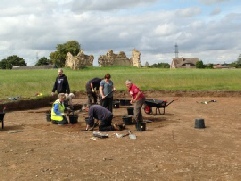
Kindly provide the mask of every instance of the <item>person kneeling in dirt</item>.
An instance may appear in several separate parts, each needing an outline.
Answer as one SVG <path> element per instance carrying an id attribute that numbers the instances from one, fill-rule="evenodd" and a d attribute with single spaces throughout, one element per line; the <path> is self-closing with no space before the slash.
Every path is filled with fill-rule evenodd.
<path id="1" fill-rule="evenodd" d="M 60 124 L 58 125 L 68 124 L 67 117 L 65 115 L 65 109 L 64 102 L 66 98 L 65 94 L 64 93 L 60 93 L 58 94 L 58 98 L 53 104 L 51 110 L 51 119 L 53 124 Z"/>
<path id="2" fill-rule="evenodd" d="M 64 103 L 66 110 L 70 112 L 74 110 L 73 103 L 72 99 L 75 98 L 75 95 L 72 93 L 68 94 L 65 94 L 66 99 L 65 97 Z"/>
<path id="3" fill-rule="evenodd" d="M 87 111 L 88 113 L 89 118 L 86 122 L 86 131 L 92 131 L 93 129 L 96 125 L 96 123 L 94 123 L 94 119 L 97 119 L 97 122 L 99 122 L 99 131 L 115 131 L 115 130 L 119 131 L 124 129 L 124 125 L 120 125 L 114 124 L 112 125 L 113 114 L 106 108 L 99 105 L 93 105 L 89 107 L 88 105 L 84 106 L 83 105 L 83 110 Z"/>

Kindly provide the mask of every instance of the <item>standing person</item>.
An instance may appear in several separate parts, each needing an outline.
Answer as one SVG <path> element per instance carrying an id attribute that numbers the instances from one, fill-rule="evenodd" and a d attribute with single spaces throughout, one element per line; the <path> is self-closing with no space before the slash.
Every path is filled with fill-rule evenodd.
<path id="1" fill-rule="evenodd" d="M 55 82 L 53 86 L 52 93 L 52 97 L 57 89 L 57 93 L 59 94 L 60 93 L 65 93 L 69 94 L 70 92 L 69 84 L 67 78 L 68 77 L 64 74 L 63 73 L 63 69 L 59 68 L 58 71 L 58 75 Z"/>
<path id="2" fill-rule="evenodd" d="M 107 108 L 110 112 L 113 112 L 113 91 L 115 91 L 116 90 L 114 86 L 114 83 L 110 80 L 111 76 L 110 74 L 106 74 L 104 77 L 104 78 L 100 83 L 100 90 L 101 100 L 101 104 L 102 106 Z"/>
<path id="3" fill-rule="evenodd" d="M 53 124 L 60 124 L 58 125 L 68 124 L 67 117 L 66 117 L 64 112 L 65 110 L 64 102 L 66 97 L 64 93 L 59 93 L 58 95 L 58 99 L 52 104 L 51 113 L 51 119 Z"/>
<path id="4" fill-rule="evenodd" d="M 133 118 L 134 120 L 137 124 L 143 121 L 142 113 L 141 112 L 141 108 L 145 101 L 145 97 L 141 90 L 134 84 L 133 84 L 131 80 L 126 80 L 125 84 L 128 89 L 129 92 L 131 97 L 132 97 L 130 103 L 133 104 L 134 108 L 133 113 L 134 113 Z"/>
<path id="5" fill-rule="evenodd" d="M 88 119 L 86 127 L 86 130 L 91 130 L 91 129 L 94 125 L 94 119 L 97 119 L 97 122 L 99 122 L 99 131 L 110 131 L 121 130 L 121 127 L 115 124 L 112 125 L 113 114 L 106 108 L 99 105 L 93 105 L 89 107 L 88 104 L 86 107 L 85 105 L 82 109 L 88 112 L 89 119 Z"/>
<path id="6" fill-rule="evenodd" d="M 86 89 L 87 94 L 88 98 L 88 104 L 89 106 L 93 104 L 97 104 L 97 100 L 98 96 L 97 95 L 97 91 L 99 91 L 100 83 L 102 79 L 95 77 L 97 78 L 94 78 L 87 82 L 85 87 Z"/>

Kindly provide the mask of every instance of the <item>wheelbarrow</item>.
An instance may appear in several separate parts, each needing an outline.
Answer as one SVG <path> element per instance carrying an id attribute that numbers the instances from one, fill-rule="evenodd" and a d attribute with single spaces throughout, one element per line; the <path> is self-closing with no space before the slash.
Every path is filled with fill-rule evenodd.
<path id="1" fill-rule="evenodd" d="M 152 107 L 155 107 L 156 109 L 156 114 L 159 113 L 160 115 L 164 115 L 165 113 L 165 108 L 173 102 L 175 101 L 173 100 L 169 102 L 163 100 L 153 99 L 146 99 L 145 101 L 145 105 L 144 110 L 146 114 L 150 114 L 154 113 L 152 111 Z M 163 112 L 161 114 L 160 108 L 163 108 Z"/>

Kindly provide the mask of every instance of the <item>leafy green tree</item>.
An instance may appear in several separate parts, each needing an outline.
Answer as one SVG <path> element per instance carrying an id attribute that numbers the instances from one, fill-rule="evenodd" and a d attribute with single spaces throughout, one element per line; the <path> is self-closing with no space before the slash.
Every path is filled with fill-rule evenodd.
<path id="1" fill-rule="evenodd" d="M 205 68 L 205 67 L 202 60 L 198 61 L 196 64 L 196 68 Z"/>
<path id="2" fill-rule="evenodd" d="M 42 57 L 42 59 L 41 57 L 35 65 L 36 66 L 49 65 L 50 65 L 50 59 L 45 58 L 47 57 Z"/>
<path id="3" fill-rule="evenodd" d="M 237 59 L 236 64 L 241 64 L 241 53 Z"/>
<path id="4" fill-rule="evenodd" d="M 26 64 L 24 59 L 17 56 L 18 55 L 12 55 L 14 56 L 10 56 L 1 60 L 0 63 L 0 68 L 3 69 L 12 69 L 13 66 L 24 66 L 28 65 Z"/>
<path id="5" fill-rule="evenodd" d="M 60 59 L 60 53 L 57 51 L 53 52 L 51 52 L 50 55 L 50 59 L 51 63 L 58 67 L 62 67 L 62 65 Z"/>
<path id="6" fill-rule="evenodd" d="M 0 62 L 0 68 L 3 69 L 12 69 L 12 65 L 8 62 L 10 61 L 7 61 L 6 57 L 4 60 L 3 58 Z"/>
<path id="7" fill-rule="evenodd" d="M 158 64 L 154 64 L 150 67 L 163 68 L 170 68 L 170 65 L 167 63 L 156 63 Z"/>
<path id="8" fill-rule="evenodd" d="M 240 54 L 236 61 L 232 62 L 231 65 L 233 67 L 237 68 L 241 68 L 241 54 Z"/>
<path id="9" fill-rule="evenodd" d="M 52 64 L 54 64 L 59 67 L 63 67 L 65 64 L 67 53 L 69 52 L 74 56 L 76 56 L 79 52 L 81 48 L 81 46 L 78 41 L 69 41 L 63 44 L 58 44 L 56 48 L 57 50 L 55 52 L 51 52 L 50 55 L 50 60 Z"/>
<path id="10" fill-rule="evenodd" d="M 213 69 L 213 64 L 208 64 L 204 67 L 208 69 Z"/>

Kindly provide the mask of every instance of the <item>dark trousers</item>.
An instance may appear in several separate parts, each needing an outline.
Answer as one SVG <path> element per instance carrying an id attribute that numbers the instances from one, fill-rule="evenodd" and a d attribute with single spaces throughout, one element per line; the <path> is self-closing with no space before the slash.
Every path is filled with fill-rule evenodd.
<path id="1" fill-rule="evenodd" d="M 92 92 L 92 90 L 89 84 L 86 84 L 86 89 L 88 100 L 88 105 L 96 104 L 97 102 L 97 93 L 96 92 Z"/>
<path id="2" fill-rule="evenodd" d="M 62 121 L 58 121 L 52 120 L 51 122 L 54 124 L 68 124 L 67 117 L 65 116 L 63 116 L 63 120 Z"/>
<path id="3" fill-rule="evenodd" d="M 113 115 L 109 116 L 107 119 L 103 120 L 100 120 L 99 131 L 114 131 L 114 127 L 111 125 L 113 117 Z"/>
<path id="4" fill-rule="evenodd" d="M 96 104 L 97 102 L 97 94 L 94 92 L 89 92 L 87 93 L 88 99 L 88 105 Z"/>
<path id="5" fill-rule="evenodd" d="M 136 122 L 143 122 L 143 119 L 141 111 L 142 106 L 145 102 L 145 98 L 143 98 L 139 100 L 134 103 L 134 112 L 133 110 L 134 114 L 133 118 L 135 121 Z"/>
<path id="6" fill-rule="evenodd" d="M 109 98 L 107 97 L 101 100 L 101 106 L 102 106 L 106 108 L 111 112 L 113 112 L 113 97 Z"/>

